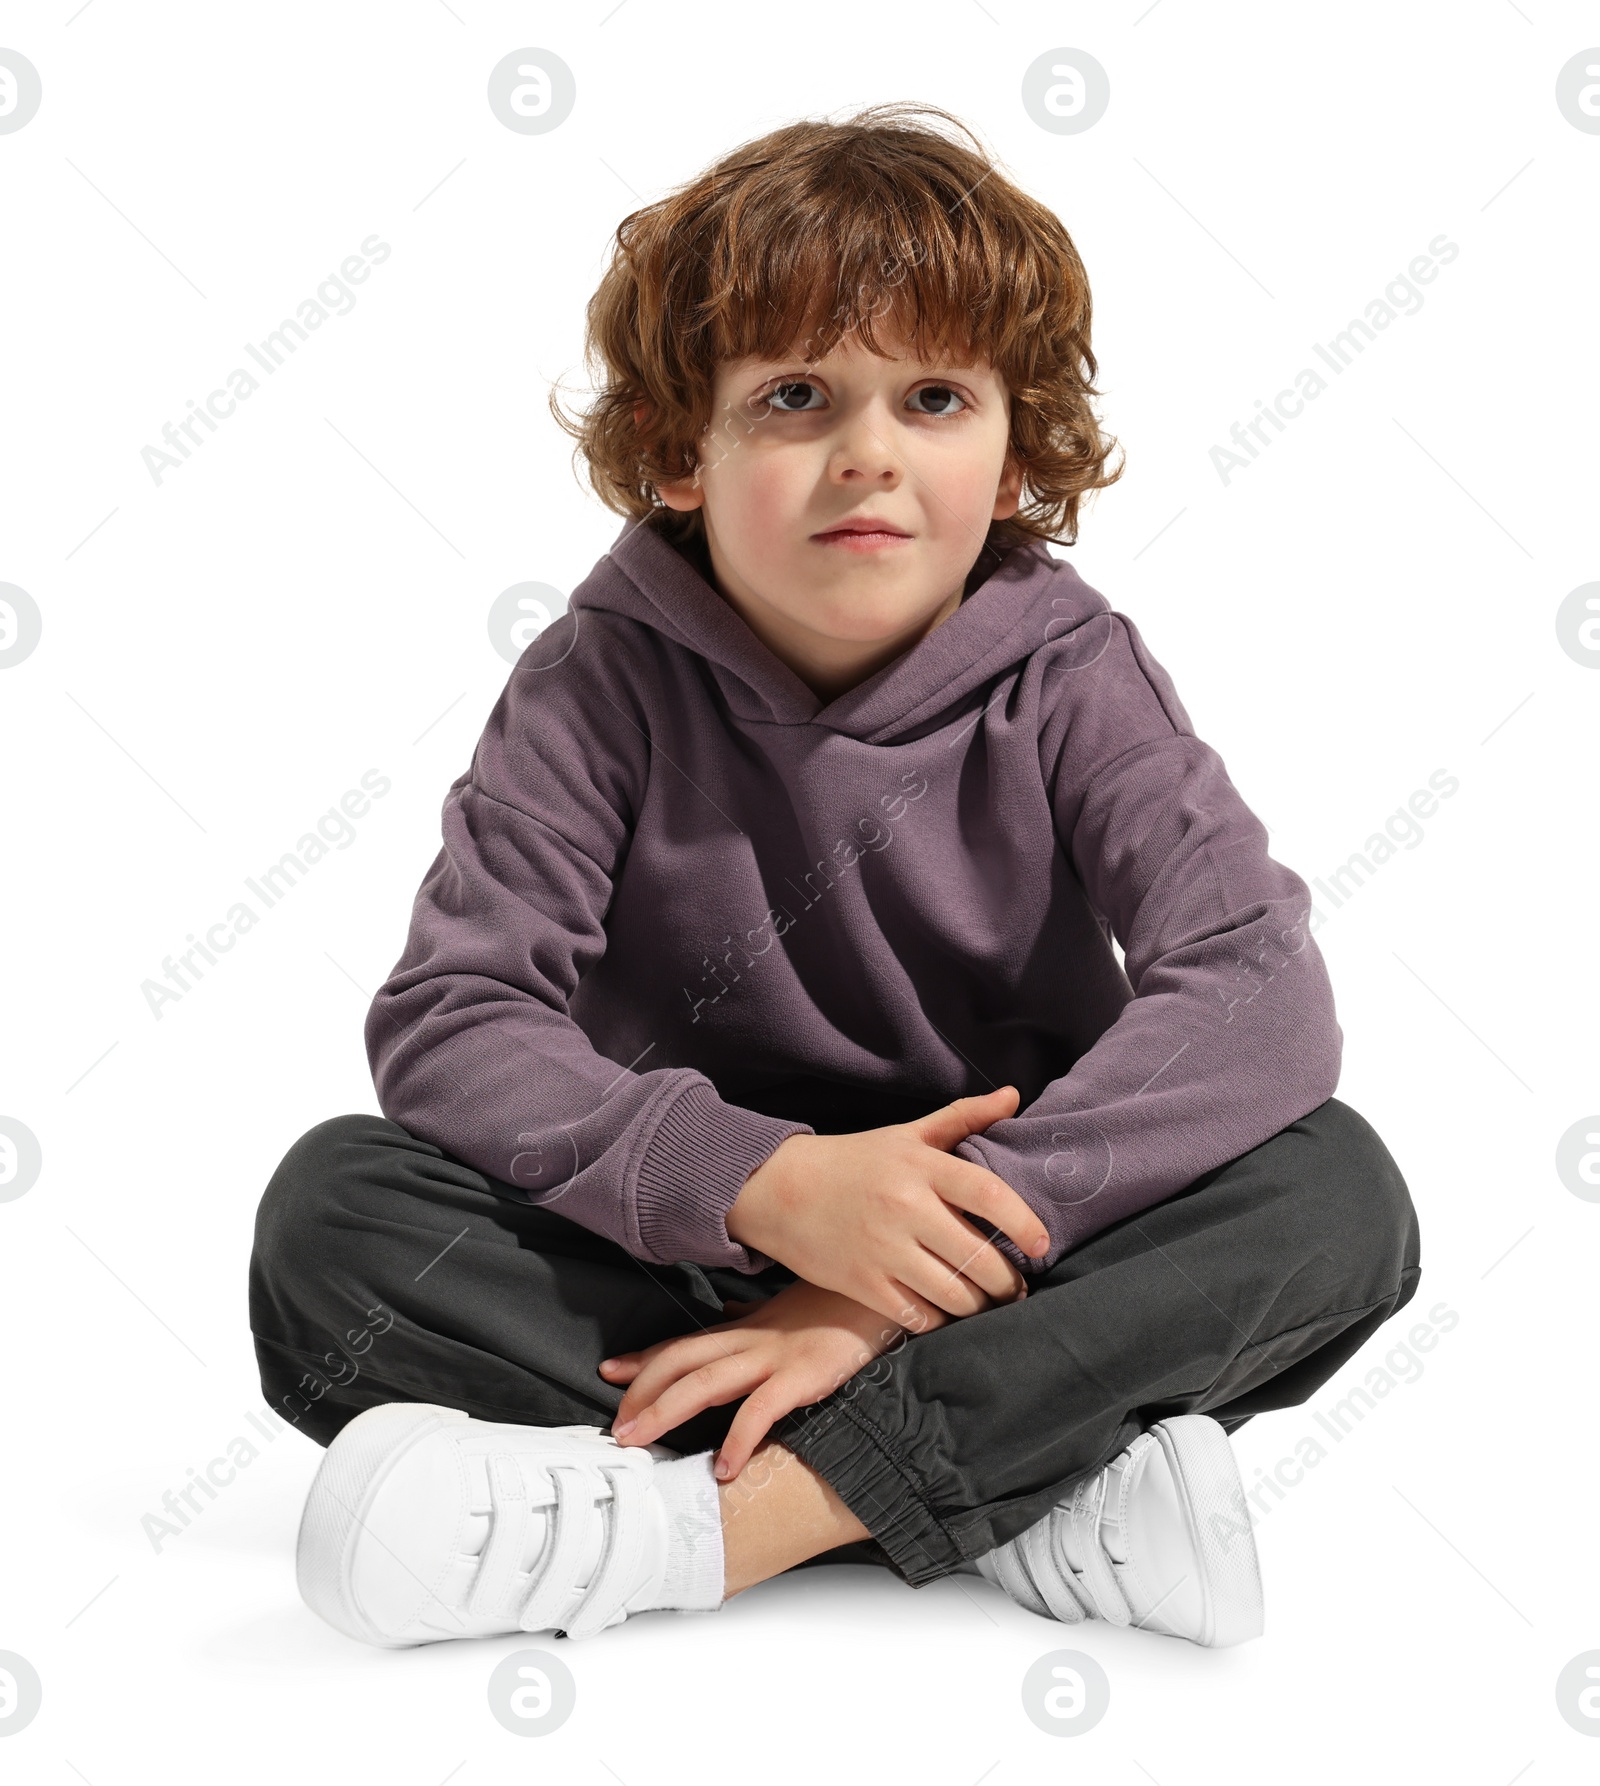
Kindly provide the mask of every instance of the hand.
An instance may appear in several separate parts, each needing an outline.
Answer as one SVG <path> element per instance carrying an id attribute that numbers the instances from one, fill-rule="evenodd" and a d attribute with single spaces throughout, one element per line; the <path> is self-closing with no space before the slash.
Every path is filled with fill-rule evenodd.
<path id="1" fill-rule="evenodd" d="M 778 1417 L 830 1394 L 898 1341 L 906 1330 L 850 1298 L 799 1280 L 762 1303 L 726 1302 L 725 1308 L 743 1310 L 738 1318 L 602 1362 L 599 1369 L 608 1382 L 629 1384 L 611 1428 L 619 1443 L 646 1445 L 707 1408 L 745 1397 L 719 1450 L 718 1476 L 726 1481 L 738 1475 Z"/>
<path id="2" fill-rule="evenodd" d="M 1049 1235 L 1037 1215 L 999 1175 L 948 1151 L 969 1135 L 1014 1112 L 1020 1099 L 1016 1088 L 1008 1085 L 982 1097 L 961 1098 L 919 1120 L 841 1136 L 791 1135 L 748 1178 L 725 1218 L 730 1237 L 769 1255 L 812 1284 L 838 1292 L 902 1326 L 920 1329 L 941 1312 L 961 1318 L 1026 1293 L 1024 1277 L 986 1237 L 955 1211 L 979 1214 L 1033 1257 L 1048 1251 Z"/>

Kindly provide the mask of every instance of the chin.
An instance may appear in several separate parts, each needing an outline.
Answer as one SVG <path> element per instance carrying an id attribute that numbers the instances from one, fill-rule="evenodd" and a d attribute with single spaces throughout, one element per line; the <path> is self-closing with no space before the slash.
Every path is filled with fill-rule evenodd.
<path id="1" fill-rule="evenodd" d="M 810 616 L 805 622 L 814 630 L 833 640 L 858 644 L 885 642 L 904 632 L 913 622 L 910 616 L 903 614 L 862 614 L 859 608 Z"/>

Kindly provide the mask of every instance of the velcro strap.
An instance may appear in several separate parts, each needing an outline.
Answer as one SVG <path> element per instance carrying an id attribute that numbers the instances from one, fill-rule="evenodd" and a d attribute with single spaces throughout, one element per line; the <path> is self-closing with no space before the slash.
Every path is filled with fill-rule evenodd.
<path id="1" fill-rule="evenodd" d="M 513 1577 L 520 1565 L 526 1541 L 529 1510 L 527 1487 L 517 1460 L 511 1455 L 496 1452 L 486 1459 L 491 1508 L 491 1532 L 480 1557 L 466 1609 L 473 1617 L 490 1617 L 508 1610 Z"/>
<path id="2" fill-rule="evenodd" d="M 1132 1613 L 1099 1539 L 1099 1524 L 1106 1483 L 1106 1472 L 1102 1471 L 1078 1485 L 1066 1516 L 1071 1528 L 1071 1535 L 1081 1563 L 1081 1582 L 1088 1590 L 1102 1618 L 1115 1625 L 1126 1626 L 1132 1623 Z"/>
<path id="3" fill-rule="evenodd" d="M 993 1569 L 999 1580 L 999 1584 L 1012 1600 L 1040 1616 L 1051 1616 L 1051 1609 L 1041 1596 L 1030 1574 L 1016 1553 L 1017 1547 L 1016 1541 L 1011 1541 L 996 1548 L 984 1559 Z"/>
<path id="4" fill-rule="evenodd" d="M 550 1630 L 564 1614 L 576 1586 L 590 1521 L 598 1516 L 593 1503 L 600 1485 L 598 1472 L 588 1465 L 559 1462 L 548 1467 L 558 1495 L 553 1513 L 554 1531 L 546 1535 L 542 1567 L 517 1620 L 523 1631 Z"/>
<path id="5" fill-rule="evenodd" d="M 567 1624 L 568 1637 L 575 1640 L 595 1634 L 612 1624 L 635 1587 L 644 1546 L 646 1511 L 642 1504 L 648 1488 L 643 1477 L 631 1469 L 613 1470 L 600 1466 L 611 1489 L 612 1501 L 605 1555 L 585 1592 L 580 1612 Z"/>
<path id="6" fill-rule="evenodd" d="M 1016 1547 L 1039 1594 L 1046 1604 L 1051 1615 L 1060 1622 L 1077 1623 L 1092 1615 L 1093 1608 L 1082 1605 L 1073 1590 L 1071 1572 L 1065 1569 L 1052 1542 L 1052 1530 L 1056 1513 L 1053 1509 L 1051 1515 L 1035 1523 L 1016 1539 Z"/>

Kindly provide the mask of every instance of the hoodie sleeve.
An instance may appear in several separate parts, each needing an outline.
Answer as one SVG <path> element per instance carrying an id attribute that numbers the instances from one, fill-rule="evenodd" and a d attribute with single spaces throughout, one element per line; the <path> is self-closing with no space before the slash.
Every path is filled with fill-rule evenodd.
<path id="1" fill-rule="evenodd" d="M 404 953 L 369 1008 L 364 1038 L 382 1114 L 496 1181 L 504 1194 L 553 1208 L 645 1261 L 727 1266 L 751 1274 L 773 1262 L 729 1237 L 724 1218 L 747 1178 L 789 1134 L 814 1130 L 727 1104 L 706 1076 L 690 1068 L 637 1072 L 598 1053 L 568 1009 L 580 977 L 605 951 L 604 920 L 649 772 L 648 720 L 597 617 L 585 611 L 581 645 L 570 613 L 540 635 L 515 668 L 477 746 L 472 768 L 451 787 L 442 808 L 442 845 L 416 895 Z"/>
<path id="2" fill-rule="evenodd" d="M 1307 927 L 1312 901 L 1305 881 L 1268 853 L 1266 830 L 1235 789 L 1218 754 L 1196 736 L 1168 675 L 1150 655 L 1131 619 L 1107 609 L 1091 617 L 1063 647 L 1041 729 L 1042 761 L 1058 838 L 1095 912 L 1122 945 L 1133 997 L 1090 1049 L 1025 1108 L 954 1149 L 998 1173 L 1041 1216 L 1052 1240 L 1042 1260 L 1028 1260 L 1006 1236 L 995 1243 L 1025 1273 L 1038 1273 L 1094 1234 L 1161 1201 L 1268 1139 L 1327 1100 L 1337 1085 L 1343 1041 L 1324 960 Z"/>

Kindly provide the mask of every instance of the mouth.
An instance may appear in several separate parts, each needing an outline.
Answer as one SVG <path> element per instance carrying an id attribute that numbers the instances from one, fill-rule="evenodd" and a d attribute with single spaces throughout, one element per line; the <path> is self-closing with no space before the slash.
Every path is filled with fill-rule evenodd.
<path id="1" fill-rule="evenodd" d="M 888 523 L 869 522 L 848 524 L 811 536 L 818 543 L 841 546 L 859 551 L 879 549 L 908 541 L 910 537 Z"/>

